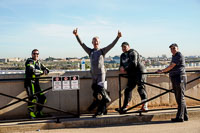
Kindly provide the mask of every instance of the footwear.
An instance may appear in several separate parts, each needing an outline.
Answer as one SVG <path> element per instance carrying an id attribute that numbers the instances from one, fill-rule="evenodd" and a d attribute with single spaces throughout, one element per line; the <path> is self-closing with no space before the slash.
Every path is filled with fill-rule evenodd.
<path id="1" fill-rule="evenodd" d="M 107 115 L 107 108 L 103 113 L 103 115 Z"/>
<path id="2" fill-rule="evenodd" d="M 184 117 L 184 121 L 188 121 L 190 119 L 188 117 Z"/>
<path id="3" fill-rule="evenodd" d="M 103 116 L 104 113 L 102 112 L 96 112 L 93 116 L 93 118 L 99 117 Z"/>
<path id="4" fill-rule="evenodd" d="M 142 106 L 140 110 L 141 111 L 147 112 L 148 110 L 148 103 L 146 102 L 143 104 L 142 105 Z M 142 102 L 146 101 L 146 98 L 145 100 L 142 100 Z"/>
<path id="5" fill-rule="evenodd" d="M 40 111 L 36 113 L 36 117 L 39 118 L 44 118 L 45 116 L 43 112 L 41 111 Z"/>
<path id="6" fill-rule="evenodd" d="M 143 105 L 139 111 L 148 112 L 148 107 L 146 106 L 147 107 L 144 106 Z"/>
<path id="7" fill-rule="evenodd" d="M 30 112 L 29 115 L 30 119 L 35 119 L 36 117 L 35 113 L 34 112 Z"/>
<path id="8" fill-rule="evenodd" d="M 119 109 L 121 108 L 116 108 L 115 111 L 119 112 L 121 114 L 125 114 L 127 112 L 127 108 L 123 108 Z"/>
<path id="9" fill-rule="evenodd" d="M 171 121 L 174 122 L 184 122 L 184 120 L 180 118 L 172 118 Z"/>

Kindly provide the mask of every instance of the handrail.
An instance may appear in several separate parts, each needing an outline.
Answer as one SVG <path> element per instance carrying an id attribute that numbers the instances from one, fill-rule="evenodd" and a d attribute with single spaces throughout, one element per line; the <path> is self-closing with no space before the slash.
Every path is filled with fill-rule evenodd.
<path id="1" fill-rule="evenodd" d="M 0 79 L 0 83 L 2 81 L 23 81 L 27 78 L 9 78 L 7 79 L 3 78 L 5 79 Z M 52 75 L 50 78 L 50 76 L 47 76 L 43 77 L 37 77 L 33 79 L 51 79 L 52 79 Z M 91 76 L 80 76 L 80 79 L 91 79 Z M 200 70 L 187 70 L 186 72 L 188 73 L 193 72 L 200 72 Z M 148 74 L 146 75 L 151 74 L 157 74 L 155 75 L 159 74 L 155 72 L 145 72 L 141 74 Z M 119 76 L 117 76 L 108 76 L 105 78 L 115 78 Z M 127 74 L 120 74 L 118 75 L 125 76 L 126 78 Z M 32 79 L 34 78 L 30 78 Z"/>
<path id="2" fill-rule="evenodd" d="M 126 111 L 128 111 L 141 105 L 145 103 L 146 102 L 152 101 L 153 100 L 161 96 L 171 92 L 172 94 L 173 92 L 174 94 L 173 89 L 169 89 L 171 90 L 164 88 L 163 88 L 159 86 L 154 85 L 149 83 L 143 82 L 144 84 L 160 89 L 166 91 L 153 97 L 149 99 L 148 99 L 145 101 L 135 105 L 127 109 Z M 120 74 L 118 75 L 119 81 L 119 107 L 121 111 L 121 89 L 122 91 L 121 86 L 121 77 L 123 77 L 127 78 L 129 76 L 126 74 Z M 200 99 L 199 99 L 189 96 L 186 95 L 184 96 L 193 100 L 200 101 Z M 200 75 L 199 77 L 193 79 L 187 82 L 187 84 L 188 84 L 197 80 L 200 79 Z M 190 70 L 185 72 L 188 72 L 186 73 L 193 72 L 200 72 L 200 70 Z M 155 72 L 144 72 L 146 73 L 141 73 L 144 74 L 159 74 Z M 135 112 L 142 114 L 140 113 L 145 111 L 135 111 L 133 113 L 137 113 Z M 122 111 L 118 112 L 121 114 L 126 113 L 127 113 L 127 112 L 121 112 Z M 128 113 L 130 113 L 132 112 L 128 112 Z M 152 110 L 147 110 L 150 111 Z"/>

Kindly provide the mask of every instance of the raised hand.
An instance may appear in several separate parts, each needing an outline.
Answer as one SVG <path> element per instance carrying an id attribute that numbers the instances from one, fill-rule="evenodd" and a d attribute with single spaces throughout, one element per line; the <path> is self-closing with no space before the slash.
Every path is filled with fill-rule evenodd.
<path id="1" fill-rule="evenodd" d="M 77 28 L 73 30 L 73 33 L 76 37 L 78 34 L 78 28 Z"/>
<path id="2" fill-rule="evenodd" d="M 117 35 L 119 38 L 122 37 L 122 33 L 118 30 L 118 35 Z"/>

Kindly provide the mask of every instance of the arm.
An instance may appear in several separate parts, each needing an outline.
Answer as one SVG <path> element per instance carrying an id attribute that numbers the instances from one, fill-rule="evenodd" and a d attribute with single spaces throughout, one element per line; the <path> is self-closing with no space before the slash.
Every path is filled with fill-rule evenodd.
<path id="1" fill-rule="evenodd" d="M 130 52 L 129 55 L 129 62 L 128 67 L 127 65 L 125 69 L 124 67 L 125 71 L 128 71 L 128 69 L 132 69 L 133 67 L 133 69 L 137 67 L 138 60 L 137 62 L 137 60 L 139 55 L 134 51 L 130 51 L 132 52 L 128 51 Z"/>
<path id="2" fill-rule="evenodd" d="M 168 72 L 176 66 L 176 64 L 175 63 L 171 63 L 169 66 L 164 69 L 156 71 L 156 73 L 164 73 Z"/>
<path id="3" fill-rule="evenodd" d="M 122 35 L 120 31 L 118 31 L 118 34 L 116 38 L 111 44 L 106 47 L 102 49 L 104 54 L 105 55 L 110 49 L 114 47 L 115 43 L 116 44 L 120 37 L 122 37 Z"/>
<path id="4" fill-rule="evenodd" d="M 32 77 L 34 75 L 38 76 L 43 74 L 43 71 L 41 70 L 35 69 L 35 65 L 33 60 L 28 60 L 26 63 L 26 70 L 28 74 L 28 75 Z"/>
<path id="5" fill-rule="evenodd" d="M 121 66 L 120 69 L 120 73 L 123 74 L 127 74 L 127 70 L 126 72 L 123 66 Z"/>
<path id="6" fill-rule="evenodd" d="M 42 64 L 41 65 L 41 69 L 46 76 L 49 72 L 49 69 L 45 66 Z"/>
<path id="7" fill-rule="evenodd" d="M 175 56 L 173 57 L 170 65 L 164 69 L 156 71 L 158 73 L 164 73 L 168 72 L 173 69 L 176 65 L 179 65 L 182 59 L 180 55 Z"/>
<path id="8" fill-rule="evenodd" d="M 121 74 L 126 74 L 128 72 L 126 72 L 122 63 L 122 54 L 120 57 L 120 65 L 119 70 Z"/>
<path id="9" fill-rule="evenodd" d="M 89 54 L 90 54 L 91 49 L 89 48 L 83 43 L 82 42 L 78 35 L 78 28 L 76 28 L 73 32 L 73 33 L 75 36 L 77 40 L 82 47 L 88 55 Z"/>

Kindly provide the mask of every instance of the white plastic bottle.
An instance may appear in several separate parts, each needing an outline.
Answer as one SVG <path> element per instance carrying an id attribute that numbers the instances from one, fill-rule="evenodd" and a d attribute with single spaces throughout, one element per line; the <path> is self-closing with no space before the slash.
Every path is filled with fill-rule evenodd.
<path id="1" fill-rule="evenodd" d="M 85 60 L 86 59 L 82 58 L 81 63 L 81 70 L 84 71 L 85 71 Z"/>

